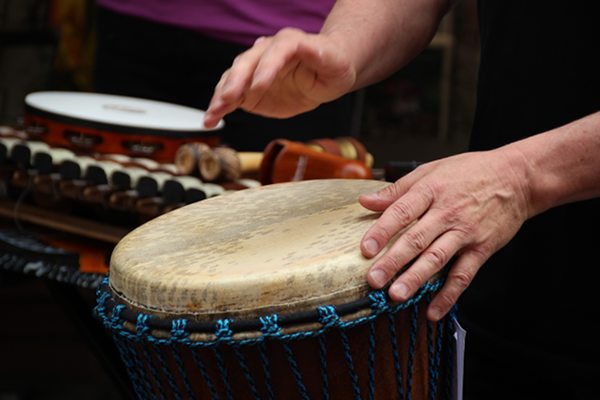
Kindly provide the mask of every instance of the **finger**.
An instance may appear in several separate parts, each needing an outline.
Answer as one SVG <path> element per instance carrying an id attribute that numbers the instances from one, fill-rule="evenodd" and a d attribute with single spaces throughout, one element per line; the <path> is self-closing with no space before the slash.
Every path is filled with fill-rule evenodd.
<path id="1" fill-rule="evenodd" d="M 203 123 L 204 127 L 207 129 L 215 128 L 218 124 L 221 119 L 226 115 L 226 112 L 220 108 L 214 107 L 211 109 L 207 110 L 204 116 Z"/>
<path id="2" fill-rule="evenodd" d="M 234 60 L 231 67 L 223 74 L 220 80 L 217 84 L 211 101 L 207 110 L 209 123 L 212 123 L 214 119 L 223 117 L 225 112 L 230 112 L 239 106 L 242 102 L 244 97 L 244 93 L 248 86 L 260 57 L 269 44 L 270 39 L 262 37 L 256 40 L 255 44 L 251 48 L 237 56 Z"/>
<path id="3" fill-rule="evenodd" d="M 405 301 L 414 296 L 417 291 L 429 280 L 436 274 L 443 269 L 448 262 L 464 245 L 464 237 L 456 231 L 447 231 L 439 237 L 421 253 L 418 257 L 392 284 L 389 289 L 390 298 L 396 301 L 401 302 Z"/>
<path id="4" fill-rule="evenodd" d="M 261 36 L 259 37 L 254 41 L 254 45 L 256 45 L 264 41 L 266 38 L 265 36 Z"/>
<path id="5" fill-rule="evenodd" d="M 253 90 L 260 90 L 270 86 L 274 81 L 277 75 L 282 72 L 289 72 L 289 67 L 284 71 L 289 62 L 297 56 L 298 43 L 305 39 L 309 36 L 300 30 L 292 28 L 283 28 L 277 35 L 273 37 L 268 48 L 266 48 L 257 64 L 253 74 L 251 88 Z"/>
<path id="6" fill-rule="evenodd" d="M 361 242 L 361 251 L 364 256 L 368 257 L 372 257 L 377 254 L 389 241 L 396 234 L 407 227 L 415 221 L 428 210 L 433 201 L 429 191 L 412 190 L 404 194 L 402 188 L 398 189 L 399 185 L 391 185 L 383 196 L 398 196 L 394 202 L 388 207 L 369 230 L 365 234 Z M 441 232 L 437 232 L 437 236 Z"/>
<path id="7" fill-rule="evenodd" d="M 222 100 L 222 89 L 229 73 L 228 69 L 222 76 L 216 86 L 212 97 L 204 116 L 204 124 L 206 128 L 214 128 L 224 116 L 237 108 L 240 102 L 234 103 L 227 103 Z"/>
<path id="8" fill-rule="evenodd" d="M 382 287 L 409 263 L 429 247 L 431 243 L 443 233 L 447 228 L 440 223 L 440 217 L 439 212 L 430 212 L 421 220 L 416 223 L 400 235 L 396 241 L 387 250 L 371 267 L 368 274 L 368 282 L 373 288 L 378 289 Z M 404 293 L 404 286 L 397 286 L 396 289 L 400 297 L 405 297 L 409 293 Z M 443 251 L 449 251 L 445 247 Z"/>
<path id="9" fill-rule="evenodd" d="M 444 285 L 440 291 L 435 295 L 428 308 L 427 313 L 427 317 L 432 321 L 437 321 L 444 317 L 449 312 L 460 296 L 471 283 L 479 269 L 487 259 L 481 253 L 473 251 L 468 251 L 461 255 L 450 269 Z"/>
<path id="10" fill-rule="evenodd" d="M 250 83 L 250 87 L 245 94 L 245 100 L 243 104 L 244 109 L 250 111 L 256 108 L 266 94 L 278 80 L 285 80 L 298 66 L 300 62 L 297 53 L 298 43 L 303 40 L 306 40 L 306 34 L 296 29 L 284 29 L 273 38 L 268 48 L 265 50 L 257 64 Z M 300 91 L 298 95 L 300 100 Z"/>
<path id="11" fill-rule="evenodd" d="M 246 92 L 250 86 L 257 66 L 266 49 L 270 46 L 271 39 L 265 38 L 255 43 L 255 45 L 235 58 L 228 72 L 224 78 L 222 87 L 220 91 L 220 98 L 227 103 L 236 103 L 241 102 L 242 98 L 246 96 Z"/>
<path id="12" fill-rule="evenodd" d="M 397 180 L 395 183 L 391 184 L 376 192 L 360 195 L 358 200 L 361 205 L 366 208 L 375 211 L 383 211 L 404 194 L 424 175 L 428 169 L 419 167 L 408 174 Z"/>
<path id="13" fill-rule="evenodd" d="M 234 60 L 231 67 L 224 73 L 217 84 L 212 98 L 207 109 L 204 122 L 207 127 L 215 127 L 219 120 L 241 106 L 245 99 L 245 92 L 253 75 L 257 64 L 265 49 L 269 46 L 270 38 L 260 37 L 251 48 L 237 56 Z"/>
<path id="14" fill-rule="evenodd" d="M 268 91 L 278 84 L 277 80 L 285 81 L 290 71 L 298 67 L 299 62 L 293 56 L 286 60 L 287 64 L 281 66 L 278 71 L 272 70 L 273 74 L 266 78 L 263 77 L 253 78 L 251 85 L 246 92 L 244 100 L 241 106 L 244 110 L 261 115 L 260 110 L 256 110 L 265 97 L 271 93 Z M 298 92 L 292 95 L 297 101 L 301 101 L 303 98 L 299 90 Z M 272 113 L 266 116 L 273 116 Z"/>

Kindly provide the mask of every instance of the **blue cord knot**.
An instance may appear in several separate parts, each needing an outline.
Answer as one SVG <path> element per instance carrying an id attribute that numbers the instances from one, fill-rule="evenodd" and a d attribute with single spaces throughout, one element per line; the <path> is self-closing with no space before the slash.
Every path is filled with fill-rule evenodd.
<path id="1" fill-rule="evenodd" d="M 215 334 L 217 338 L 217 340 L 222 341 L 230 341 L 233 334 L 233 332 L 229 326 L 232 321 L 233 320 L 227 319 L 221 319 L 217 321 Z"/>
<path id="2" fill-rule="evenodd" d="M 121 312 L 125 309 L 125 305 L 121 304 L 116 304 L 112 311 L 112 316 L 110 321 L 111 325 L 111 326 L 121 328 L 123 324 L 123 323 L 120 316 Z"/>
<path id="3" fill-rule="evenodd" d="M 378 290 L 369 294 L 369 298 L 371 301 L 371 309 L 377 313 L 389 310 L 389 306 L 382 290 Z"/>
<path id="4" fill-rule="evenodd" d="M 319 316 L 319 322 L 326 328 L 333 326 L 339 321 L 339 317 L 336 312 L 334 307 L 330 305 L 326 306 L 321 306 L 317 308 Z"/>
<path id="5" fill-rule="evenodd" d="M 108 286 L 109 283 L 108 276 L 104 276 L 106 277 L 102 278 L 96 290 L 96 294 L 97 296 L 101 296 L 103 293 L 102 288 Z"/>
<path id="6" fill-rule="evenodd" d="M 265 316 L 258 318 L 262 324 L 261 331 L 265 336 L 276 336 L 280 334 L 281 328 L 278 321 L 278 314 L 272 314 L 274 315 Z"/>
<path id="7" fill-rule="evenodd" d="M 139 339 L 150 331 L 150 327 L 147 324 L 147 320 L 148 322 L 149 315 L 145 314 L 140 314 L 137 316 L 136 323 L 136 335 Z"/>
<path id="8" fill-rule="evenodd" d="M 108 292 L 101 292 L 97 300 L 97 304 L 96 309 L 99 314 L 104 314 L 106 307 L 106 303 L 110 295 Z"/>
<path id="9" fill-rule="evenodd" d="M 171 335 L 173 339 L 178 340 L 186 339 L 189 334 L 187 331 L 187 325 L 188 321 L 185 319 L 176 319 L 172 321 L 171 331 Z"/>

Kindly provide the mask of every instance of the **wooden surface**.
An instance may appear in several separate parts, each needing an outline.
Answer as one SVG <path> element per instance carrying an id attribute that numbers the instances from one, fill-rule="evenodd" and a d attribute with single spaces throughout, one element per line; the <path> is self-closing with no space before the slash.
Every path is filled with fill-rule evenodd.
<path id="1" fill-rule="evenodd" d="M 133 306 L 152 312 L 213 317 L 230 316 L 254 316 L 268 312 L 301 311 L 318 305 L 344 303 L 364 296 L 368 289 L 366 274 L 372 262 L 360 255 L 359 240 L 379 215 L 363 208 L 357 201 L 358 195 L 380 189 L 389 183 L 372 180 L 330 180 L 322 179 L 269 185 L 220 196 L 178 209 L 155 219 L 129 233 L 114 249 L 110 267 L 110 284 L 113 290 Z"/>
<path id="2" fill-rule="evenodd" d="M 17 208 L 15 208 L 15 202 L 5 199 L 0 199 L 0 216 L 12 218 L 61 231 L 81 235 L 81 236 L 104 241 L 111 243 L 116 243 L 130 230 L 122 228 L 88 219 L 78 217 L 65 213 L 41 208 L 26 204 L 22 204 Z"/>

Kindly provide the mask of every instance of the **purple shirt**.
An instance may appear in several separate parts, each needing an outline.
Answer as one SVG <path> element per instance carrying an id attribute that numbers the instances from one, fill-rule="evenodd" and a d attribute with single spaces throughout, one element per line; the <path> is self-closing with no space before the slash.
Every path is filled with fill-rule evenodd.
<path id="1" fill-rule="evenodd" d="M 326 16 L 332 7 L 335 0 L 97 0 L 98 4 L 117 12 L 150 20 L 155 22 L 173 25 L 194 30 L 212 37 L 244 45 L 251 45 L 257 37 L 272 35 L 282 28 L 289 26 L 299 28 L 308 32 L 318 32 Z"/>

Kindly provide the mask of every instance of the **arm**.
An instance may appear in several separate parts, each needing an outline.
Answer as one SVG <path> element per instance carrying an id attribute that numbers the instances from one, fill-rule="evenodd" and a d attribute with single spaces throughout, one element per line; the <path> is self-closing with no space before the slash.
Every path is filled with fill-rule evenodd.
<path id="1" fill-rule="evenodd" d="M 351 57 L 350 62 L 356 74 L 356 80 L 352 88 L 354 90 L 376 82 L 385 78 L 408 63 L 428 46 L 436 32 L 442 18 L 448 10 L 449 2 L 442 0 L 409 1 L 397 0 L 338 0 L 324 24 L 321 34 L 331 39 L 341 51 Z"/>
<path id="2" fill-rule="evenodd" d="M 252 48 L 238 56 L 229 70 L 225 72 L 216 87 L 205 117 L 205 126 L 214 127 L 219 119 L 238 108 L 261 115 L 280 118 L 290 117 L 313 109 L 325 102 L 333 100 L 348 92 L 381 79 L 408 62 L 427 46 L 448 6 L 447 0 L 338 0 L 325 22 L 321 34 L 309 34 L 293 28 L 285 28 L 272 37 L 258 39 Z"/>
<path id="3" fill-rule="evenodd" d="M 594 198 L 600 196 L 600 112 L 594 114 L 543 134 L 506 146 L 520 152 L 527 163 L 526 167 L 530 209 L 530 216 L 537 215 L 545 210 L 562 204 Z"/>
<path id="4" fill-rule="evenodd" d="M 525 220 L 555 206 L 600 196 L 600 112 L 566 125 L 507 145 L 491 151 L 466 153 L 425 164 L 378 193 L 362 196 L 359 201 L 367 208 L 384 213 L 365 235 L 361 244 L 362 253 L 369 258 L 375 256 L 394 235 L 401 232 L 398 238 L 372 266 L 368 276 L 371 286 L 381 288 L 412 260 L 416 260 L 390 286 L 390 295 L 394 300 L 403 301 L 413 295 L 422 284 L 445 266 L 449 259 L 456 256 L 444 286 L 431 303 L 428 312 L 429 319 L 436 320 L 446 314 L 473 279 L 476 273 L 488 258 L 513 238 Z"/>

